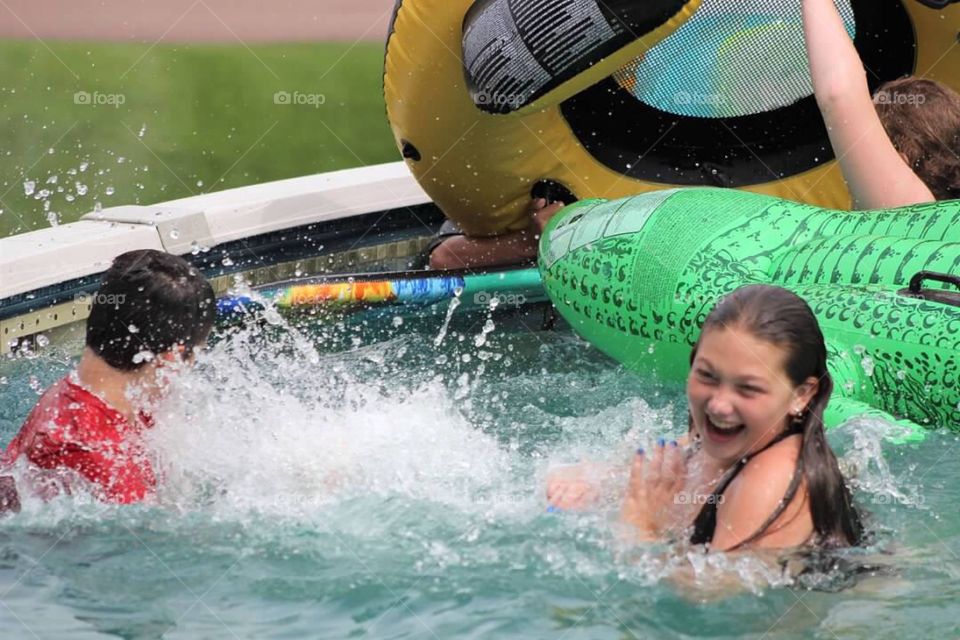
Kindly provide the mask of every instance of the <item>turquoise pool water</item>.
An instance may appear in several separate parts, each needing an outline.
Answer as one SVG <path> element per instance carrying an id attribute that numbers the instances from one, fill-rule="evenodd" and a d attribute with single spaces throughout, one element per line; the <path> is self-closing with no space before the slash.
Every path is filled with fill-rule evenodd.
<path id="1" fill-rule="evenodd" d="M 684 429 L 683 389 L 660 386 L 624 371 L 567 332 L 540 332 L 538 314 L 510 319 L 485 313 L 457 314 L 447 328 L 442 313 L 421 317 L 379 313 L 323 320 L 323 328 L 295 328 L 274 315 L 263 326 L 234 330 L 210 350 L 160 413 L 153 443 L 167 477 L 156 506 L 108 507 L 83 499 L 25 503 L 23 513 L 0 520 L 0 637 L 7 638 L 759 638 L 948 638 L 960 634 L 960 543 L 958 435 L 934 432 L 922 445 L 896 446 L 884 443 L 882 423 L 850 424 L 830 435 L 847 469 L 856 473 L 859 503 L 870 512 L 877 543 L 846 560 L 883 565 L 882 576 L 856 579 L 840 571 L 815 578 L 821 591 L 787 581 L 750 555 L 705 557 L 689 550 L 627 546 L 617 534 L 614 505 L 581 515 L 544 513 L 543 480 L 548 468 L 587 457 L 626 460 L 638 442 Z M 70 357 L 50 354 L 0 363 L 0 444 L 6 445 L 42 389 L 69 369 Z M 694 576 L 707 590 L 678 586 L 670 575 Z"/>

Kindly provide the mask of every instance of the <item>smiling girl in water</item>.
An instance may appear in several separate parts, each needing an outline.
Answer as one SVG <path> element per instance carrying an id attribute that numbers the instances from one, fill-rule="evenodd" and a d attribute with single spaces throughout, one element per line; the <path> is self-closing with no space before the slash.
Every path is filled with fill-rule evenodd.
<path id="1" fill-rule="evenodd" d="M 824 435 L 823 414 L 832 390 L 832 381 L 826 367 L 826 350 L 823 335 L 809 306 L 793 293 L 777 287 L 753 285 L 740 288 L 721 300 L 707 318 L 692 354 L 687 390 L 690 414 L 689 434 L 684 443 L 658 441 L 651 451 L 639 450 L 633 460 L 621 512 L 622 521 L 633 525 L 640 540 L 686 539 L 722 551 L 746 548 L 832 547 L 858 544 L 863 529 L 836 459 Z M 597 493 L 583 475 L 566 473 L 548 481 L 548 500 L 554 508 L 567 509 L 584 507 Z"/>

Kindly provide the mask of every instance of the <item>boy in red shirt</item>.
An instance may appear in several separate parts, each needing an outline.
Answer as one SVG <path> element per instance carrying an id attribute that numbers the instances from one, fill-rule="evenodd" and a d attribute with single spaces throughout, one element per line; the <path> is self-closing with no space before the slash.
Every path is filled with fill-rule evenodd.
<path id="1" fill-rule="evenodd" d="M 142 442 L 143 431 L 153 426 L 146 409 L 163 396 L 170 370 L 192 362 L 195 349 L 203 346 L 212 328 L 217 308 L 212 288 L 199 271 L 182 258 L 154 250 L 136 250 L 118 256 L 103 277 L 100 288 L 94 298 L 87 325 L 86 346 L 76 369 L 45 391 L 1 459 L 11 465 L 24 456 L 32 466 L 49 472 L 35 473 L 34 489 L 46 498 L 57 493 L 61 485 L 70 492 L 70 475 L 75 474 L 89 482 L 98 497 L 107 502 L 129 503 L 141 500 L 154 491 L 157 479 Z M 11 478 L 0 478 L 0 509 L 18 510 L 19 502 Z"/>

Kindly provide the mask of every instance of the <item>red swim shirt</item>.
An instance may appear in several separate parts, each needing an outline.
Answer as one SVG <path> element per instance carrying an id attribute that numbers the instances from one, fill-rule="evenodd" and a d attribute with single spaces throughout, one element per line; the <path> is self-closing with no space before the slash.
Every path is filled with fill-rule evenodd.
<path id="1" fill-rule="evenodd" d="M 5 461 L 12 464 L 19 456 L 25 455 L 32 464 L 44 469 L 68 468 L 74 471 L 101 489 L 103 500 L 119 503 L 129 503 L 141 500 L 155 489 L 156 478 L 142 442 L 142 431 L 152 426 L 152 420 L 142 413 L 136 425 L 130 424 L 121 414 L 98 397 L 74 382 L 68 376 L 53 385 L 44 393 L 18 433 L 9 445 L 4 456 Z"/>

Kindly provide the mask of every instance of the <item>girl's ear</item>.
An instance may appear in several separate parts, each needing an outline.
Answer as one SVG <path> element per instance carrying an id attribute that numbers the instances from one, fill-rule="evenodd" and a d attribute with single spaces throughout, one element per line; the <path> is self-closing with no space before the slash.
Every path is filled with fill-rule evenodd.
<path id="1" fill-rule="evenodd" d="M 811 376 L 795 388 L 793 402 L 790 410 L 794 413 L 800 413 L 805 412 L 811 401 L 816 395 L 819 389 L 819 379 L 815 377 Z"/>

